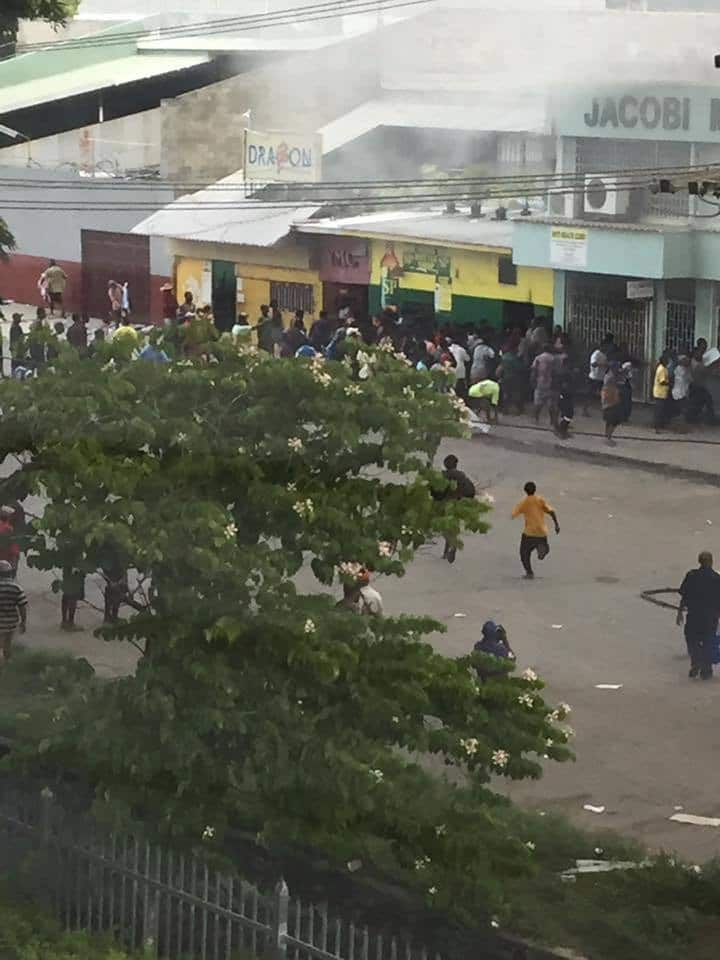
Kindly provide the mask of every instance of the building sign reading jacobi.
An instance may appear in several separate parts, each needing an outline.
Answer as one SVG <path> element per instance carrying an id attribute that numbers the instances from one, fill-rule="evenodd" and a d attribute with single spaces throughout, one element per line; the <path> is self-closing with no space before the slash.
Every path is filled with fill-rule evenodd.
<path id="1" fill-rule="evenodd" d="M 720 91 L 716 88 L 659 86 L 644 88 L 590 90 L 554 104 L 555 123 L 560 134 L 577 136 L 710 142 L 720 140 Z"/>

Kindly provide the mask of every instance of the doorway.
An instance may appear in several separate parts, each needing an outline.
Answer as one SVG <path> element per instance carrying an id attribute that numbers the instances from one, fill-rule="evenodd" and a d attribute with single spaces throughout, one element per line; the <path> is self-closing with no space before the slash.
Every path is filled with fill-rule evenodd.
<path id="1" fill-rule="evenodd" d="M 323 282 L 323 306 L 330 316 L 336 317 L 339 311 L 346 307 L 350 308 L 353 316 L 359 320 L 365 320 L 369 314 L 369 294 L 367 285 L 359 284 L 345 284 L 334 282 Z"/>
<path id="2" fill-rule="evenodd" d="M 235 264 L 230 262 L 212 260 L 212 304 L 215 324 L 219 331 L 229 331 L 236 322 L 236 307 L 237 293 Z"/>

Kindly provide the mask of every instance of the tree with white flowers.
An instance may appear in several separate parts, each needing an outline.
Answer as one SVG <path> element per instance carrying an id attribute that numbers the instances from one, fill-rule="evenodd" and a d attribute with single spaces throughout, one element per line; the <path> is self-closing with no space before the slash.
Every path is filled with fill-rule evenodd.
<path id="1" fill-rule="evenodd" d="M 479 653 L 455 660 L 436 653 L 428 638 L 442 627 L 428 617 L 364 618 L 337 607 L 329 589 L 366 567 L 388 576 L 402 576 L 417 549 L 437 535 L 458 541 L 465 532 L 485 533 L 488 502 L 435 498 L 447 483 L 432 463 L 442 438 L 467 434 L 465 407 L 437 386 L 444 373 L 419 373 L 391 351 L 370 350 L 359 361 L 352 347 L 344 362 L 269 359 L 251 349 L 229 350 L 220 343 L 196 359 L 163 365 L 123 359 L 80 360 L 70 352 L 34 381 L 0 383 L 2 455 L 18 457 L 0 492 L 5 499 L 35 494 L 43 505 L 25 544 L 30 564 L 48 571 L 128 569 L 135 587 L 129 619 L 103 630 L 105 639 L 130 639 L 144 651 L 134 675 L 101 688 L 70 709 L 27 763 L 80 772 L 92 782 L 99 802 L 121 817 L 140 814 L 161 832 L 217 844 L 229 826 L 272 841 L 309 844 L 341 863 L 350 861 L 405 874 L 436 903 L 489 895 L 493 871 L 529 869 L 532 854 L 523 838 L 506 836 L 495 819 L 494 777 L 537 777 L 542 756 L 569 757 L 564 707 L 555 712 L 542 700 L 542 682 L 533 672 L 515 676 L 510 666 L 478 681 Z M 301 590 L 296 578 L 310 570 L 319 586 Z"/>

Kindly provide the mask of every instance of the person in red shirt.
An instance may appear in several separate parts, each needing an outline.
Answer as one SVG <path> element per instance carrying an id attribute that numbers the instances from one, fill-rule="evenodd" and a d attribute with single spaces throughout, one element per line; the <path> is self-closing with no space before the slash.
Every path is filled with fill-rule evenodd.
<path id="1" fill-rule="evenodd" d="M 20 552 L 20 548 L 18 544 L 14 539 L 14 529 L 13 520 L 15 512 L 10 506 L 2 506 L 0 509 L 0 561 L 6 561 L 10 563 L 14 572 L 16 572 L 18 565 Z"/>

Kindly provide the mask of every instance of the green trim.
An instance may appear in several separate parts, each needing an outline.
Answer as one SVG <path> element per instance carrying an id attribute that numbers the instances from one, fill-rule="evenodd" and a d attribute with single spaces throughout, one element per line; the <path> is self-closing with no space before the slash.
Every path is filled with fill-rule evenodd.
<path id="1" fill-rule="evenodd" d="M 486 324 L 501 330 L 506 320 L 507 309 L 516 306 L 513 302 L 495 299 L 474 297 L 454 294 L 452 312 L 436 313 L 437 322 L 442 325 L 475 326 Z M 403 303 L 417 303 L 429 305 L 434 304 L 434 293 L 427 291 L 400 288 L 389 302 L 401 307 Z M 372 284 L 368 286 L 369 300 L 369 310 L 372 315 L 381 311 L 380 285 Z M 528 304 L 528 318 L 532 315 L 546 317 L 553 317 L 553 308 Z"/>

